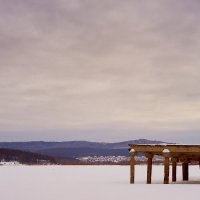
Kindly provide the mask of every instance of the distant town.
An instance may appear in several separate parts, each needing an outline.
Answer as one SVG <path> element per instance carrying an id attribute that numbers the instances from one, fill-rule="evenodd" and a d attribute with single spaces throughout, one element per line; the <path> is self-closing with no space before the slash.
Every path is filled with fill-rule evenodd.
<path id="1" fill-rule="evenodd" d="M 96 163 L 101 162 L 99 163 L 106 162 L 104 163 L 110 162 L 117 163 L 126 162 L 130 161 L 130 157 L 124 156 L 87 156 L 89 157 L 85 157 L 77 158 L 77 159 L 84 162 L 92 163 Z M 136 161 L 140 162 L 144 162 L 148 159 L 144 156 L 136 156 Z M 163 158 L 158 156 L 156 156 L 152 159 L 155 161 L 163 161 Z"/>

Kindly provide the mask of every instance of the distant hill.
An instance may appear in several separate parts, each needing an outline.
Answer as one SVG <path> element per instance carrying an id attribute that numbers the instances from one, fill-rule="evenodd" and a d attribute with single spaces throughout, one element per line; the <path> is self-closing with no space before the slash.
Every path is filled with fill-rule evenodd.
<path id="1" fill-rule="evenodd" d="M 128 144 L 157 144 L 164 143 L 166 142 L 158 141 L 143 139 L 139 139 L 137 140 L 131 140 L 122 142 L 110 143 L 96 142 L 80 141 L 76 141 L 56 142 L 47 142 L 41 141 L 21 142 L 0 142 L 0 148 L 6 148 L 22 150 L 35 151 L 44 149 L 63 148 L 74 148 L 87 147 L 87 148 L 112 149 L 117 148 L 115 149 L 124 148 L 128 148 Z"/>
<path id="2" fill-rule="evenodd" d="M 62 148 L 46 149 L 37 151 L 38 153 L 46 155 L 50 155 L 50 156 L 63 158 L 70 157 L 74 158 L 90 156 L 129 156 L 129 153 L 127 148 L 119 149 L 106 149 L 100 148 L 102 149 L 96 148 L 81 147 L 79 148 Z"/>
<path id="3" fill-rule="evenodd" d="M 19 150 L 27 151 L 37 153 L 54 157 L 62 159 L 73 159 L 78 157 L 93 156 L 129 156 L 128 148 L 128 144 L 159 144 L 164 143 L 166 142 L 143 139 L 139 139 L 137 140 L 133 140 L 113 143 L 109 143 L 81 141 L 77 141 L 57 142 L 45 142 L 41 141 L 25 142 L 1 142 L 0 144 L 0 148 L 14 149 Z"/>
<path id="4" fill-rule="evenodd" d="M 43 155 L 36 153 L 22 151 L 18 150 L 8 149 L 0 149 L 0 161 L 8 162 L 15 161 L 16 161 L 22 164 L 26 164 L 30 165 L 37 164 L 56 164 L 56 160 L 54 158 L 44 155 Z"/>

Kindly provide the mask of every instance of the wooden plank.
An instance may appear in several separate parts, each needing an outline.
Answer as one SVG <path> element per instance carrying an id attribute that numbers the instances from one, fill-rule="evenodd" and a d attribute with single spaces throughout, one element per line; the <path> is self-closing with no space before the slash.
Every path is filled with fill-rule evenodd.
<path id="1" fill-rule="evenodd" d="M 196 153 L 200 155 L 200 145 L 136 145 L 130 144 L 128 145 L 136 151 L 139 152 L 161 152 L 165 149 L 169 149 L 170 152 L 189 153 Z"/>

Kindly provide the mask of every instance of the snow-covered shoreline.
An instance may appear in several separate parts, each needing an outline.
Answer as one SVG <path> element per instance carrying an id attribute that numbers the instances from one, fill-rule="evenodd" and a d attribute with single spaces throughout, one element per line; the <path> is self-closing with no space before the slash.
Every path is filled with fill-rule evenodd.
<path id="1" fill-rule="evenodd" d="M 17 166 L 22 165 L 22 164 L 16 161 L 12 161 L 8 162 L 4 161 L 1 161 L 0 164 L 0 166 Z"/>

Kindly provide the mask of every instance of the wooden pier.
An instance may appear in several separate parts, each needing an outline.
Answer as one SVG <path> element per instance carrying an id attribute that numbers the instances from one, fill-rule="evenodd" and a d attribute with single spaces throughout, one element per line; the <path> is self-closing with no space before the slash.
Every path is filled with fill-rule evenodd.
<path id="1" fill-rule="evenodd" d="M 184 182 L 189 180 L 189 163 L 193 161 L 199 161 L 200 163 L 200 145 L 169 145 L 171 144 L 163 145 L 139 145 L 129 144 L 130 150 L 130 182 L 132 185 L 135 181 L 135 156 L 139 153 L 143 153 L 147 158 L 147 184 L 151 184 L 152 174 L 152 163 L 154 155 L 163 156 L 164 160 L 164 176 L 163 183 L 168 185 L 169 181 L 169 175 L 170 161 L 172 164 L 172 182 L 176 182 L 177 163 L 181 163 L 182 165 L 182 174 Z"/>

